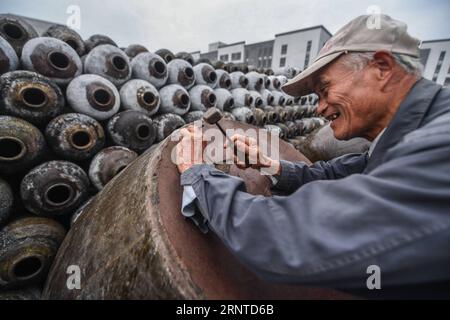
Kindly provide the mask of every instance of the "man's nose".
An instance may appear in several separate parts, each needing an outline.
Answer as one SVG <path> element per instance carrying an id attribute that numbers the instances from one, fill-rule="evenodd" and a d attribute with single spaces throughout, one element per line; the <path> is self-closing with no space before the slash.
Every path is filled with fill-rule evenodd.
<path id="1" fill-rule="evenodd" d="M 317 112 L 320 116 L 321 115 L 324 113 L 328 106 L 327 101 L 326 103 L 325 99 L 319 99 L 319 103 L 318 105 Z"/>

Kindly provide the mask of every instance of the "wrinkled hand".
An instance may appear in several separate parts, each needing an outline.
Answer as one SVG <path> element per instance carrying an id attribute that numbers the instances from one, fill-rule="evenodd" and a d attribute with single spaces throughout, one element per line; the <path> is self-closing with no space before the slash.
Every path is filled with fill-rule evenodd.
<path id="1" fill-rule="evenodd" d="M 234 145 L 235 152 L 234 153 L 234 159 L 237 167 L 244 169 L 249 167 L 255 169 L 269 168 L 273 168 L 274 174 L 280 174 L 280 161 L 272 159 L 264 154 L 259 147 L 257 142 L 254 138 L 243 136 L 245 135 L 234 134 L 230 139 Z M 232 148 L 229 141 L 225 145 L 226 148 Z"/>
<path id="2" fill-rule="evenodd" d="M 203 139 L 202 130 L 193 126 L 189 126 L 189 127 L 181 129 L 179 132 L 181 138 L 180 142 L 176 146 L 176 161 L 177 167 L 180 173 L 182 173 L 194 165 L 203 163 L 203 150 L 207 144 Z"/>

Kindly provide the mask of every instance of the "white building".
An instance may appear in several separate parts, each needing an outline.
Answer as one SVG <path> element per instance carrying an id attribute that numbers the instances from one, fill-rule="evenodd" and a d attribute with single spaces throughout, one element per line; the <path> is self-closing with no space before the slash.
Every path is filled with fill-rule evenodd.
<path id="1" fill-rule="evenodd" d="M 272 68 L 275 73 L 280 72 L 286 67 L 294 67 L 303 70 L 309 66 L 315 59 L 320 50 L 328 39 L 333 35 L 323 26 L 317 26 L 283 33 L 276 34 L 273 49 Z"/>
<path id="2" fill-rule="evenodd" d="M 446 86 L 450 85 L 450 39 L 444 39 L 440 40 L 435 40 L 423 41 L 421 45 L 421 54 L 422 62 L 424 65 L 424 71 L 423 76 L 439 84 L 446 85 Z"/>
<path id="3" fill-rule="evenodd" d="M 287 67 L 294 67 L 302 70 L 312 63 L 325 42 L 331 37 L 331 34 L 323 25 L 311 27 L 292 31 L 275 35 L 275 39 L 247 45 L 244 41 L 231 44 L 226 44 L 222 42 L 209 43 L 208 52 L 199 54 L 201 58 L 207 58 L 213 61 L 219 60 L 226 62 L 240 63 L 245 62 L 256 67 L 269 68 L 273 69 L 275 73 L 280 72 Z M 197 57 L 199 52 L 192 53 Z"/>
<path id="4" fill-rule="evenodd" d="M 244 62 L 245 44 L 244 40 L 243 42 L 239 42 L 231 44 L 222 44 L 218 45 L 217 50 L 217 55 L 219 60 L 226 62 L 240 63 Z"/>

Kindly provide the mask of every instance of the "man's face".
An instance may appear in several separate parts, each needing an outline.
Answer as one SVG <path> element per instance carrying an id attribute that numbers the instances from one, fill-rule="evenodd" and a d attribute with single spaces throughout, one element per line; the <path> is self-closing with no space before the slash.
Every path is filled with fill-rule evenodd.
<path id="1" fill-rule="evenodd" d="M 362 137 L 372 140 L 377 133 L 383 129 L 377 126 L 386 115 L 387 110 L 387 106 L 383 99 L 385 98 L 380 86 L 375 75 L 377 71 L 375 66 L 369 65 L 360 70 L 351 70 L 340 62 L 339 59 L 323 70 L 315 80 L 315 92 L 320 96 L 318 112 L 331 121 L 331 128 L 333 129 L 335 137 L 340 140 L 347 140 L 356 137 Z"/>

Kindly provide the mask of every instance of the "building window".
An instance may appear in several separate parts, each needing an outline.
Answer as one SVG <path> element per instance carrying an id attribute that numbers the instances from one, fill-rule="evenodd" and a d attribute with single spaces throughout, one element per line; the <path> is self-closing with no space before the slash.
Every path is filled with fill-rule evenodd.
<path id="1" fill-rule="evenodd" d="M 287 58 L 283 57 L 281 58 L 280 59 L 280 65 L 278 66 L 282 67 L 285 67 L 286 63 L 286 59 Z"/>
<path id="2" fill-rule="evenodd" d="M 241 52 L 236 52 L 238 53 L 232 53 L 231 58 L 232 61 L 240 60 L 241 58 Z"/>
<path id="3" fill-rule="evenodd" d="M 309 63 L 311 49 L 312 43 L 311 39 L 310 41 L 307 42 L 306 52 L 305 56 L 304 67 L 305 70 L 308 67 Z"/>
<path id="4" fill-rule="evenodd" d="M 272 59 L 271 58 L 267 61 L 269 62 L 267 63 L 269 68 L 270 68 L 272 63 Z"/>
<path id="5" fill-rule="evenodd" d="M 286 44 L 285 44 L 281 46 L 281 54 L 283 55 L 287 54 L 287 49 L 288 45 Z"/>
<path id="6" fill-rule="evenodd" d="M 306 69 L 308 67 L 309 63 L 310 56 L 308 52 L 305 56 L 304 69 Z"/>
<path id="7" fill-rule="evenodd" d="M 433 76 L 432 81 L 436 82 L 437 79 L 443 62 L 446 52 L 447 51 L 441 51 L 438 61 L 435 71 L 434 75 Z"/>
<path id="8" fill-rule="evenodd" d="M 228 62 L 229 56 L 228 54 L 224 54 L 226 55 L 221 55 L 220 58 L 221 61 Z"/>
<path id="9" fill-rule="evenodd" d="M 425 66 L 427 63 L 430 51 L 430 49 L 428 48 L 426 49 L 421 49 L 420 52 L 420 57 L 422 65 Z"/>
<path id="10" fill-rule="evenodd" d="M 449 86 L 450 84 L 450 77 L 448 77 L 445 79 L 444 86 Z"/>

